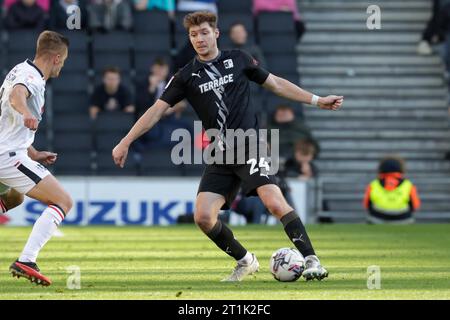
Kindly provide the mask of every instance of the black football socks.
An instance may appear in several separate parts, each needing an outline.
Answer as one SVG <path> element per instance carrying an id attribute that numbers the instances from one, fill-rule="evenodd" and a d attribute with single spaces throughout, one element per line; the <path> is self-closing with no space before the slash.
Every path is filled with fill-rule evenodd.
<path id="1" fill-rule="evenodd" d="M 246 255 L 247 251 L 234 237 L 233 232 L 224 224 L 219 219 L 212 229 L 207 235 L 219 248 L 232 257 L 237 260 L 241 259 Z"/>
<path id="2" fill-rule="evenodd" d="M 315 252 L 313 248 L 304 226 L 299 217 L 295 212 L 296 211 L 291 211 L 281 218 L 280 222 L 281 221 L 284 227 L 285 231 L 289 238 L 304 257 L 311 255 L 315 255 Z"/>

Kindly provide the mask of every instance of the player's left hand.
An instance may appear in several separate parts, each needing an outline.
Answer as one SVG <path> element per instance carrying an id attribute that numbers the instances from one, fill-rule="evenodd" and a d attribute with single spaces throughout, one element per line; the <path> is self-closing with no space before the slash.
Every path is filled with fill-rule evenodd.
<path id="1" fill-rule="evenodd" d="M 55 163 L 57 159 L 57 154 L 52 152 L 44 151 L 38 151 L 35 156 L 34 160 L 41 163 L 42 164 L 47 165 L 51 165 Z"/>
<path id="2" fill-rule="evenodd" d="M 335 111 L 339 109 L 342 105 L 345 97 L 341 96 L 330 95 L 328 96 L 319 98 L 318 103 L 319 108 L 327 110 L 331 110 Z"/>

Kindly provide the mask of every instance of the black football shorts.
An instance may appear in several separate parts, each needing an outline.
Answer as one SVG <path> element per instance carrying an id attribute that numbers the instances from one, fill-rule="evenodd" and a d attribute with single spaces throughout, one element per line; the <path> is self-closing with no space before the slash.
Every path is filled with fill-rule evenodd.
<path id="1" fill-rule="evenodd" d="M 213 164 L 207 165 L 203 173 L 199 187 L 198 192 L 210 192 L 223 195 L 226 201 L 221 210 L 229 209 L 237 194 L 242 184 L 243 193 L 247 196 L 257 196 L 256 189 L 261 186 L 269 184 L 277 184 L 274 175 L 265 175 L 266 171 L 259 167 L 260 161 L 255 159 L 249 163 L 237 165 Z"/>

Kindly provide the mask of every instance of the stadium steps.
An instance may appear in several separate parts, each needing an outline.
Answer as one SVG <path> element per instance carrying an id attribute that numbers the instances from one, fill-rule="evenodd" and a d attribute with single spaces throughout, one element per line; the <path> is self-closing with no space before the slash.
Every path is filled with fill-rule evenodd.
<path id="1" fill-rule="evenodd" d="M 397 99 L 389 98 L 391 99 L 377 97 L 377 98 L 370 99 L 359 97 L 354 98 L 346 101 L 343 109 L 346 113 L 349 109 L 366 110 L 372 109 L 375 110 L 379 110 L 383 112 L 394 110 L 400 111 L 401 110 L 415 109 L 426 112 L 429 110 L 435 110 L 437 109 L 446 112 L 445 108 L 441 108 L 443 104 L 442 100 L 435 97 L 429 99 L 427 98 L 415 98 Z M 321 113 L 329 117 L 329 114 L 325 111 L 314 108 L 310 108 L 310 115 L 317 115 Z M 428 105 L 426 109 L 422 106 L 425 104 Z M 334 113 L 336 116 L 338 113 Z"/>
<path id="2" fill-rule="evenodd" d="M 338 8 L 334 9 L 327 8 L 326 10 L 320 7 L 314 8 L 319 2 L 310 2 L 310 7 L 305 7 L 300 1 L 300 10 L 307 22 L 317 22 L 319 23 L 325 21 L 328 23 L 338 23 L 336 24 L 353 22 L 366 24 L 367 19 L 370 15 L 366 13 L 367 5 L 359 9 L 349 10 L 339 6 Z M 387 23 L 390 22 L 401 23 L 399 22 L 408 23 L 425 23 L 431 15 L 430 7 L 428 4 L 428 9 L 418 9 L 414 10 L 408 8 L 408 2 L 403 2 L 401 3 L 397 2 L 402 8 L 383 10 L 385 9 L 382 4 L 380 7 L 382 11 L 382 21 Z M 358 2 L 358 0 L 347 1 L 353 3 Z M 344 3 L 342 2 L 336 2 L 336 5 Z M 384 4 L 388 3 L 387 0 Z"/>
<path id="3" fill-rule="evenodd" d="M 375 70 L 373 67 L 357 66 L 310 66 L 306 65 L 301 67 L 302 76 L 347 76 L 351 77 L 360 76 L 374 76 L 390 74 L 391 75 L 412 76 L 416 75 L 425 76 L 440 74 L 444 72 L 444 66 L 429 66 L 412 68 L 408 66 L 378 66 Z"/>
<path id="4" fill-rule="evenodd" d="M 378 165 L 378 161 L 368 160 L 361 161 L 349 160 L 344 161 L 326 160 L 318 159 L 316 163 L 322 171 L 340 171 L 344 173 L 347 172 L 356 172 L 360 171 L 364 172 L 371 171 L 375 171 Z M 442 171 L 449 175 L 450 172 L 450 161 L 445 162 L 440 160 L 431 160 L 423 161 L 411 160 L 407 163 L 409 171 L 424 172 Z"/>
<path id="5" fill-rule="evenodd" d="M 349 44 L 353 45 L 356 43 L 370 45 L 389 45 L 393 43 L 415 45 L 421 38 L 418 32 L 416 33 L 393 32 L 387 33 L 379 33 L 375 30 L 365 30 L 367 31 L 355 32 L 336 33 L 326 32 L 310 32 L 305 34 L 302 43 L 304 44 L 308 43 L 315 44 L 327 44 L 331 46 L 337 44 L 343 45 L 344 44 Z M 367 34 L 367 32 L 373 32 L 373 34 Z M 334 22 L 337 24 L 341 22 Z"/>
<path id="6" fill-rule="evenodd" d="M 354 10 L 358 12 L 362 10 L 366 10 L 369 6 L 375 4 L 370 1 L 347 1 L 315 0 L 302 0 L 302 9 L 307 9 L 311 11 L 324 10 L 331 11 L 342 10 L 349 11 Z M 404 2 L 402 1 L 388 0 L 379 0 L 375 2 L 383 9 L 400 10 L 403 8 Z M 408 8 L 411 10 L 415 9 L 420 11 L 429 9 L 429 4 L 425 1 L 420 1 L 408 0 Z"/>
<path id="7" fill-rule="evenodd" d="M 377 106 L 369 107 L 362 108 L 356 108 L 352 110 L 345 110 L 345 113 L 338 112 L 332 115 L 335 118 L 342 118 L 344 119 L 350 117 L 353 119 L 357 118 L 360 120 L 370 120 L 378 118 L 384 119 L 387 118 L 401 117 L 402 119 L 415 120 L 428 120 L 432 121 L 441 118 L 447 117 L 447 111 L 440 108 L 433 109 L 431 108 L 426 110 L 422 109 L 391 109 L 393 108 L 383 109 Z M 328 118 L 329 114 L 325 112 L 320 112 L 318 113 L 310 114 L 308 118 L 309 121 L 314 120 L 322 120 Z"/>
<path id="8" fill-rule="evenodd" d="M 330 77 L 327 78 L 313 77 L 303 81 L 303 85 L 312 87 L 325 86 L 333 87 L 340 86 L 353 87 L 357 86 L 362 87 L 373 87 L 374 85 L 384 87 L 396 86 L 409 87 L 415 87 L 419 86 L 432 88 L 435 87 L 442 87 L 444 84 L 444 78 L 437 76 L 421 76 L 421 78 L 408 76 L 397 76 L 396 78 L 388 77 L 365 76 L 363 77 L 359 76 L 346 79 L 342 79 L 342 77 Z"/>
<path id="9" fill-rule="evenodd" d="M 405 119 L 397 118 L 391 118 L 381 119 L 377 121 L 373 119 L 365 120 L 344 118 L 340 117 L 338 121 L 333 122 L 323 119 L 318 121 L 314 120 L 308 120 L 309 127 L 320 130 L 321 129 L 331 129 L 340 130 L 359 129 L 365 132 L 368 130 L 375 130 L 382 134 L 381 130 L 420 129 L 439 129 L 448 130 L 448 123 L 445 119 L 439 118 L 435 120 L 410 120 L 406 121 Z M 449 137 L 444 134 L 443 137 Z M 343 114 L 346 111 L 342 110 Z"/>
<path id="10" fill-rule="evenodd" d="M 367 30 L 368 6 L 374 4 L 364 0 L 333 1 L 329 0 L 301 0 L 299 6 L 308 30 L 297 47 L 298 59 L 298 69 L 303 87 L 320 95 L 337 94 L 345 96 L 344 108 L 337 113 L 311 108 L 305 108 L 305 115 L 308 125 L 320 143 L 321 152 L 316 162 L 320 176 L 318 185 L 319 195 L 317 207 L 318 217 L 327 217 L 337 221 L 353 222 L 365 220 L 362 203 L 365 187 L 375 177 L 379 159 L 388 154 L 397 154 L 406 159 L 407 175 L 418 187 L 423 204 L 417 216 L 419 221 L 450 221 L 450 162 L 444 159 L 445 153 L 450 150 L 450 135 L 447 102 L 448 93 L 443 75 L 444 67 L 438 53 L 425 57 L 416 55 L 416 47 L 427 21 L 431 15 L 431 2 L 423 0 L 400 1 L 379 0 L 376 4 L 380 6 L 382 17 L 382 28 L 378 30 Z"/>
<path id="11" fill-rule="evenodd" d="M 403 151 L 430 152 L 441 152 L 442 158 L 444 157 L 444 152 L 450 150 L 450 141 L 446 140 L 440 141 L 429 140 L 419 141 L 415 139 L 403 140 L 398 140 L 384 141 L 379 139 L 375 140 L 371 139 L 363 140 L 365 139 L 320 139 L 320 145 L 322 150 L 333 151 L 340 151 L 344 150 L 349 151 L 377 151 L 389 153 L 394 153 Z"/>
<path id="12" fill-rule="evenodd" d="M 355 65 L 362 65 L 367 66 L 376 65 L 374 66 L 383 65 L 394 65 L 398 66 L 407 65 L 414 66 L 418 65 L 423 66 L 437 65 L 441 62 L 441 58 L 437 56 L 418 56 L 410 54 L 406 55 L 392 55 L 388 54 L 384 55 L 366 55 L 362 56 L 358 55 L 342 55 L 344 56 L 326 54 L 320 55 L 315 54 L 313 55 L 306 55 L 298 57 L 300 65 L 306 64 L 307 65 L 318 65 L 322 66 L 333 65 L 333 66 L 340 65 L 350 66 Z"/>
<path id="13" fill-rule="evenodd" d="M 447 130 L 436 130 L 418 131 L 413 129 L 407 130 L 409 131 L 403 130 L 365 131 L 345 130 L 346 131 L 326 130 L 313 130 L 313 135 L 317 138 L 333 138 L 338 139 L 343 138 L 366 139 L 386 139 L 390 140 L 394 138 L 401 139 L 443 139 L 447 133 Z"/>
<path id="14" fill-rule="evenodd" d="M 340 195 L 344 194 L 350 194 L 356 190 L 362 194 L 363 194 L 367 186 L 375 176 L 369 178 L 360 180 L 361 181 L 343 180 L 327 181 L 327 183 L 323 185 L 323 189 L 328 192 L 338 189 L 340 191 Z M 420 191 L 446 193 L 450 193 L 450 183 L 443 179 L 434 179 L 433 183 L 429 183 L 429 180 L 425 179 L 425 181 L 419 178 L 414 182 Z M 357 199 L 361 200 L 360 198 Z"/>
<path id="15" fill-rule="evenodd" d="M 337 25 L 333 23 L 321 22 L 313 22 L 308 25 L 308 30 L 316 32 L 322 31 L 347 31 L 349 32 L 362 31 L 366 30 L 366 24 L 358 22 L 352 22 L 342 23 Z M 423 25 L 420 23 L 407 23 L 409 22 L 397 23 L 388 22 L 384 24 L 382 31 L 384 32 L 401 31 L 405 32 L 418 31 L 422 31 Z"/>
<path id="16" fill-rule="evenodd" d="M 356 87 L 344 87 L 340 86 L 336 87 L 324 87 L 316 87 L 316 94 L 324 96 L 330 94 L 339 94 L 350 100 L 350 99 L 359 98 L 363 96 L 370 99 L 382 96 L 386 98 L 397 98 L 401 99 L 414 97 L 419 98 L 437 98 L 442 99 L 441 102 L 445 102 L 448 93 L 446 87 L 438 88 L 429 88 L 425 89 L 422 87 L 413 88 L 404 87 L 406 88 L 398 87 L 394 88 L 390 87 L 378 87 L 370 88 L 364 87 L 360 88 Z"/>
<path id="17" fill-rule="evenodd" d="M 352 151 L 354 150 L 346 151 L 340 151 L 338 150 L 334 151 L 330 151 L 326 150 L 320 153 L 320 159 L 327 160 L 379 160 L 385 156 L 385 151 Z M 428 153 L 412 151 L 406 151 L 398 153 L 399 156 L 413 160 L 439 160 L 442 158 L 442 154 L 439 152 L 428 152 Z M 450 195 L 450 189 L 449 192 Z"/>

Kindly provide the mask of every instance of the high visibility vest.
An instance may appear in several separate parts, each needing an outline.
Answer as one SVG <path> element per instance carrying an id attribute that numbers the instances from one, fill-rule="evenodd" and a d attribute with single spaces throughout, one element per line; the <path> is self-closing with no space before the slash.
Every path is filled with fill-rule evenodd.
<path id="1" fill-rule="evenodd" d="M 370 184 L 371 188 L 370 200 L 374 209 L 383 213 L 392 214 L 402 214 L 408 212 L 410 208 L 411 193 L 413 186 L 412 182 L 406 179 L 394 190 L 387 190 L 382 186 L 381 182 L 377 179 Z"/>

